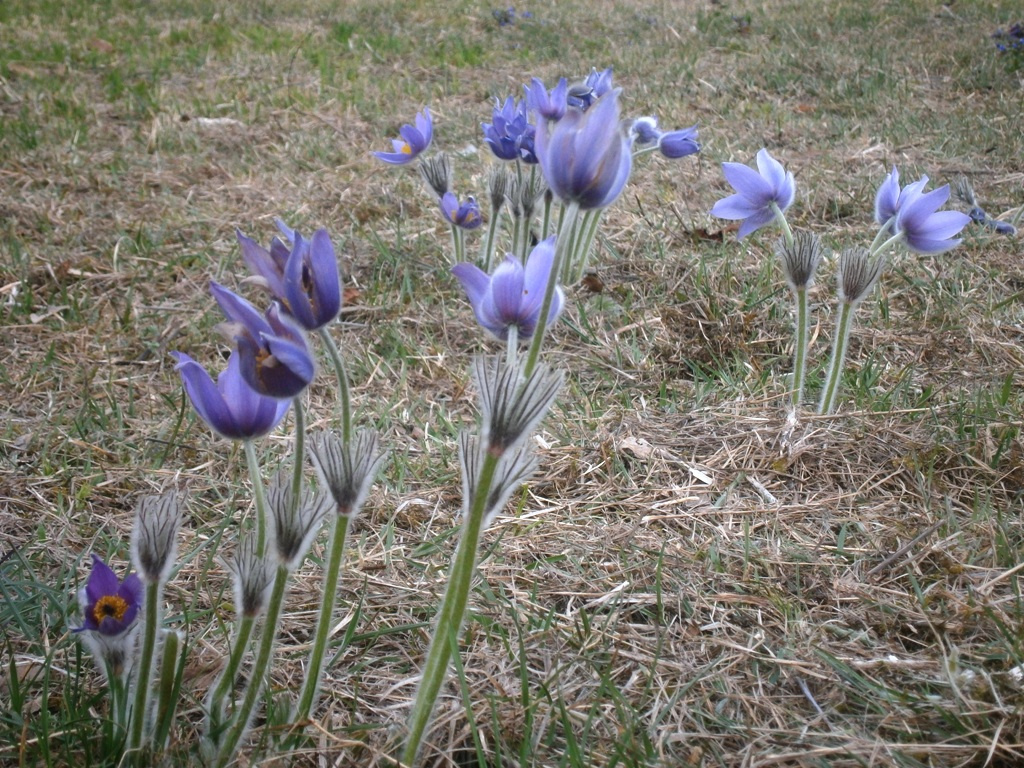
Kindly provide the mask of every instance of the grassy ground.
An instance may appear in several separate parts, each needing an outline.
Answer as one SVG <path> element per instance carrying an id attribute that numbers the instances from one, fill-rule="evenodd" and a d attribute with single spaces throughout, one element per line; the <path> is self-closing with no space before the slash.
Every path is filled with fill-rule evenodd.
<path id="1" fill-rule="evenodd" d="M 338 631 L 308 762 L 326 765 L 382 765 L 389 732 L 404 721 L 457 529 L 456 433 L 475 416 L 466 370 L 471 354 L 487 347 L 446 267 L 447 234 L 414 173 L 383 168 L 368 156 L 426 103 L 434 110 L 437 145 L 455 152 L 458 189 L 480 189 L 487 160 L 478 132 L 492 105 L 535 75 L 550 81 L 613 65 L 629 115 L 657 113 L 667 128 L 699 123 L 705 150 L 697 162 L 643 162 L 607 219 L 596 261 L 601 292 L 577 288 L 550 344 L 550 358 L 569 372 L 568 388 L 543 428 L 544 471 L 491 530 L 466 632 L 463 668 L 443 694 L 426 764 L 467 766 L 1012 766 L 1024 763 L 1024 605 L 1016 572 L 1022 547 L 1021 387 L 1024 270 L 1019 240 L 970 229 L 962 248 L 937 258 L 898 257 L 858 316 L 838 416 L 785 421 L 790 311 L 768 239 L 739 242 L 705 213 L 726 191 L 718 163 L 749 160 L 764 145 L 798 175 L 792 223 L 819 231 L 833 248 L 870 242 L 873 190 L 894 163 L 908 180 L 926 172 L 938 184 L 966 175 L 991 213 L 1024 203 L 1024 134 L 1019 127 L 1023 82 L 999 60 L 989 34 L 1016 21 L 1014 2 L 567 2 L 502 27 L 486 5 L 397 1 L 233 3 L 9 0 L 0 5 L 0 538 L 0 764 L 112 766 L 97 720 L 104 710 L 100 681 L 69 632 L 91 550 L 124 567 L 134 497 L 172 483 L 191 489 L 181 569 L 166 592 L 170 622 L 188 630 L 191 645 L 181 749 L 192 743 L 200 702 L 223 657 L 231 588 L 211 552 L 248 509 L 242 454 L 195 422 L 167 352 L 182 349 L 213 367 L 222 350 L 210 331 L 219 318 L 205 288 L 211 276 L 237 287 L 241 268 L 234 227 L 267 242 L 277 215 L 304 231 L 326 225 L 339 242 L 352 300 L 336 335 L 350 358 L 359 421 L 381 429 L 393 455 L 357 530 L 341 591 L 350 608 Z M 318 544 L 291 594 L 277 687 L 299 677 L 319 591 Z M 814 292 L 811 399 L 815 398 L 832 328 L 834 259 Z M 332 391 L 320 382 L 310 395 L 317 427 L 331 421 Z M 285 430 L 262 446 L 271 466 L 288 453 Z"/>

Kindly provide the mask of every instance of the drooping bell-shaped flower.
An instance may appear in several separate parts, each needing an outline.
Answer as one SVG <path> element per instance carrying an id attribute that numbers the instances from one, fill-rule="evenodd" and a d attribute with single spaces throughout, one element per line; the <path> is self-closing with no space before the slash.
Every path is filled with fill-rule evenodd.
<path id="1" fill-rule="evenodd" d="M 757 171 L 743 164 L 727 162 L 723 164 L 723 175 L 737 193 L 718 201 L 711 210 L 711 214 L 720 218 L 742 221 L 737 235 L 741 239 L 773 221 L 792 204 L 795 197 L 795 181 L 792 173 L 785 170 L 783 166 L 770 155 L 766 149 L 761 149 L 756 155 Z"/>
<path id="2" fill-rule="evenodd" d="M 539 244 L 530 252 L 525 269 L 515 256 L 509 255 L 490 276 L 474 264 L 464 263 L 457 265 L 451 270 L 463 286 L 478 321 L 484 329 L 499 339 L 507 340 L 510 327 L 516 326 L 518 339 L 522 341 L 531 338 L 538 321 L 555 253 L 555 237 L 551 236 Z M 551 302 L 547 320 L 548 326 L 556 320 L 564 304 L 564 293 L 557 286 Z"/>
<path id="3" fill-rule="evenodd" d="M 425 107 L 415 118 L 415 126 L 406 124 L 400 128 L 399 133 L 401 138 L 392 140 L 394 152 L 385 152 L 375 151 L 371 153 L 384 162 L 395 165 L 403 165 L 409 163 L 430 146 L 432 139 L 432 119 L 429 109 Z"/>
<path id="4" fill-rule="evenodd" d="M 945 185 L 930 192 L 918 194 L 901 206 L 896 216 L 894 228 L 902 237 L 902 242 L 911 251 L 922 254 L 938 254 L 956 247 L 962 241 L 955 236 L 971 221 L 969 216 L 958 211 L 941 211 L 937 210 L 948 201 L 950 193 L 949 186 Z"/>
<path id="5" fill-rule="evenodd" d="M 536 150 L 545 179 L 554 194 L 567 203 L 574 203 L 584 210 L 604 208 L 609 205 L 618 197 L 629 177 L 632 165 L 632 156 L 628 134 L 620 128 L 619 90 L 613 90 L 598 99 L 588 111 L 570 107 L 560 121 L 553 123 L 542 122 L 537 129 Z"/>
<path id="6" fill-rule="evenodd" d="M 266 435 L 278 425 L 290 406 L 290 400 L 261 395 L 243 379 L 240 368 L 240 352 L 232 350 L 226 369 L 220 373 L 216 385 L 201 365 L 184 353 L 176 352 L 171 354 L 179 361 L 176 368 L 180 373 L 185 390 L 197 413 L 219 436 L 234 440 L 248 440 Z"/>
<path id="7" fill-rule="evenodd" d="M 304 331 L 275 301 L 264 315 L 246 300 L 215 282 L 211 282 L 211 291 L 228 320 L 222 327 L 237 346 L 241 376 L 256 392 L 266 396 L 278 398 L 291 398 L 301 393 L 315 376 L 315 364 Z"/>

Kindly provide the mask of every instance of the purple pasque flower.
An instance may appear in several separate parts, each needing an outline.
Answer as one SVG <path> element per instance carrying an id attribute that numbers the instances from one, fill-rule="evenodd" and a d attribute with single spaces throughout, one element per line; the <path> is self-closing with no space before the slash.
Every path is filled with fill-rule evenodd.
<path id="1" fill-rule="evenodd" d="M 300 394 L 315 376 L 314 360 L 304 332 L 297 322 L 284 312 L 280 304 L 274 302 L 265 314 L 261 314 L 250 302 L 211 280 L 211 291 L 228 320 L 222 327 L 237 346 L 241 376 L 250 387 L 260 394 L 278 399 L 289 399 Z"/>
<path id="2" fill-rule="evenodd" d="M 549 92 L 542 81 L 536 77 L 531 80 L 530 86 L 523 86 L 526 94 L 525 101 L 527 110 L 536 113 L 541 119 L 555 121 L 560 120 L 565 113 L 567 107 L 568 85 L 565 78 L 561 78 L 556 86 Z"/>
<path id="3" fill-rule="evenodd" d="M 383 152 L 375 151 L 371 153 L 384 162 L 395 165 L 403 165 L 410 162 L 430 146 L 432 139 L 432 119 L 429 108 L 425 107 L 415 118 L 415 126 L 406 124 L 400 128 L 399 133 L 401 138 L 392 140 L 394 152 Z"/>
<path id="4" fill-rule="evenodd" d="M 279 220 L 277 226 L 292 245 L 290 249 L 278 238 L 273 238 L 269 251 L 238 231 L 236 235 L 241 246 L 244 260 L 255 277 L 250 279 L 266 288 L 307 331 L 317 330 L 333 321 L 341 310 L 342 298 L 337 258 L 330 237 L 325 229 L 316 230 L 311 240 L 307 240 Z"/>
<path id="5" fill-rule="evenodd" d="M 568 105 L 576 107 L 585 111 L 603 96 L 613 90 L 613 72 L 611 67 L 599 72 L 594 68 L 582 82 L 569 87 L 567 97 Z"/>
<path id="6" fill-rule="evenodd" d="M 196 412 L 218 435 L 233 440 L 248 440 L 266 435 L 278 425 L 290 406 L 291 400 L 260 395 L 243 379 L 240 368 L 240 352 L 232 350 L 226 369 L 219 374 L 216 384 L 201 365 L 184 353 L 177 352 L 171 353 L 179 363 L 174 367 L 180 373 L 185 390 Z"/>
<path id="7" fill-rule="evenodd" d="M 699 152 L 701 147 L 698 141 L 698 130 L 696 124 L 690 127 L 662 133 L 658 142 L 658 150 L 664 156 L 670 159 L 679 159 Z"/>
<path id="8" fill-rule="evenodd" d="M 483 328 L 500 340 L 507 340 L 510 327 L 516 326 L 518 340 L 526 340 L 532 337 L 538 321 L 555 254 L 555 236 L 551 236 L 535 246 L 528 257 L 525 268 L 512 253 L 489 275 L 473 264 L 461 263 L 451 269 L 463 287 L 478 321 Z M 564 292 L 557 285 L 550 307 L 547 321 L 548 327 L 556 320 L 564 305 Z"/>
<path id="9" fill-rule="evenodd" d="M 110 637 L 122 635 L 131 628 L 138 614 L 143 594 L 142 580 L 134 573 L 129 574 L 123 581 L 119 581 L 112 569 L 97 555 L 92 554 L 93 567 L 86 584 L 79 592 L 78 597 L 84 620 L 83 626 L 74 628 L 74 632 L 91 631 Z"/>
<path id="10" fill-rule="evenodd" d="M 634 143 L 642 147 L 649 147 L 653 145 L 664 156 L 671 159 L 678 159 L 695 153 L 700 150 L 700 145 L 697 141 L 698 131 L 696 125 L 683 129 L 666 132 L 660 130 L 657 117 L 652 116 L 647 116 L 635 119 L 630 128 L 630 134 L 633 139 Z"/>
<path id="11" fill-rule="evenodd" d="M 441 198 L 439 202 L 442 214 L 447 221 L 455 226 L 468 230 L 477 229 L 482 223 L 482 219 L 479 205 L 473 196 L 469 196 L 461 204 L 453 192 L 446 192 Z"/>
<path id="12" fill-rule="evenodd" d="M 605 94 L 586 112 L 574 107 L 568 108 L 562 119 L 554 123 L 542 122 L 537 128 L 536 147 L 541 167 L 549 187 L 563 202 L 574 203 L 584 210 L 603 208 L 612 203 L 622 191 L 631 171 L 632 159 L 629 136 L 620 127 L 619 91 L 615 89 Z"/>
<path id="13" fill-rule="evenodd" d="M 927 176 L 922 176 L 919 180 L 901 188 L 899 182 L 899 170 L 894 166 L 891 172 L 882 183 L 876 193 L 874 208 L 875 221 L 882 226 L 885 231 L 894 232 L 895 219 L 901 208 L 919 195 L 929 180 Z"/>
<path id="14" fill-rule="evenodd" d="M 535 127 L 529 122 L 525 100 L 518 100 L 508 97 L 504 103 L 496 106 L 492 116 L 492 123 L 482 123 L 484 139 L 496 157 L 505 161 L 520 160 L 529 164 L 538 163 L 534 148 Z"/>
<path id="15" fill-rule="evenodd" d="M 718 201 L 711 210 L 711 214 L 720 218 L 742 221 L 737 235 L 740 239 L 775 220 L 777 216 L 791 205 L 795 197 L 795 181 L 792 172 L 787 172 L 779 162 L 772 158 L 766 149 L 761 149 L 756 155 L 757 171 L 743 164 L 727 162 L 723 163 L 723 175 L 737 193 Z"/>
<path id="16" fill-rule="evenodd" d="M 907 200 L 900 203 L 893 227 L 908 250 L 922 254 L 938 254 L 960 245 L 961 239 L 955 237 L 971 220 L 968 215 L 958 211 L 941 211 L 937 210 L 949 199 L 950 191 L 948 184 L 929 192 L 919 191 Z"/>

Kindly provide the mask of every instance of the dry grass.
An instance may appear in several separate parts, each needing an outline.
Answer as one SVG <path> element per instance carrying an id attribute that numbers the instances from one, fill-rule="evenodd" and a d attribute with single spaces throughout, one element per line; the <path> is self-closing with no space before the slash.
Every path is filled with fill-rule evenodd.
<path id="1" fill-rule="evenodd" d="M 872 190 L 892 163 L 942 182 L 967 173 L 984 205 L 996 214 L 1022 203 L 1021 83 L 994 60 L 986 35 L 1010 19 L 1010 3 L 836 2 L 811 12 L 809 3 L 571 3 L 510 27 L 498 27 L 486 6 L 438 10 L 422 2 L 218 6 L 199 1 L 175 11 L 109 2 L 98 16 L 84 4 L 8 4 L 0 19 L 0 306 L 4 422 L 0 434 L 0 577 L 3 581 L 2 662 L 24 672 L 46 657 L 59 681 L 82 665 L 67 629 L 90 550 L 124 563 L 133 498 L 168 483 L 190 488 L 191 517 L 181 542 L 186 561 L 166 594 L 171 621 L 190 629 L 189 723 L 223 656 L 231 593 L 212 552 L 249 510 L 240 454 L 225 442 L 211 442 L 185 405 L 167 352 L 180 348 L 211 364 L 219 356 L 207 279 L 239 282 L 235 225 L 265 241 L 274 216 L 335 233 L 356 298 L 336 333 L 351 362 L 359 421 L 381 428 L 393 457 L 355 534 L 341 591 L 345 612 L 309 747 L 294 756 L 315 765 L 386 765 L 387 742 L 408 711 L 454 540 L 460 489 L 453 449 L 458 426 L 475 418 L 466 363 L 484 344 L 444 266 L 446 234 L 413 174 L 382 170 L 366 155 L 427 102 L 437 117 L 438 141 L 450 150 L 474 143 L 492 97 L 514 92 L 522 81 L 613 64 L 630 111 L 659 114 L 664 125 L 700 124 L 705 156 L 692 164 L 643 163 L 623 200 L 608 214 L 598 273 L 604 292 L 575 291 L 549 355 L 571 373 L 567 391 L 542 431 L 544 471 L 490 531 L 463 644 L 465 696 L 455 675 L 443 693 L 425 764 L 478 766 L 474 734 L 494 765 L 1009 766 L 1024 763 L 1024 611 L 1017 576 L 1022 541 L 1020 241 L 973 234 L 949 257 L 899 260 L 855 329 L 839 416 L 785 421 L 790 319 L 767 242 L 738 244 L 704 213 L 724 190 L 717 164 L 767 147 L 797 173 L 800 195 L 793 223 L 820 231 L 836 246 L 869 240 Z M 90 727 L 36 683 L 20 712 L 6 711 L 0 762 L 63 764 L 83 754 L 100 763 Z M 319 592 L 319 543 L 292 588 L 275 685 L 285 689 L 300 677 Z M 822 363 L 831 330 L 831 267 L 815 297 L 814 360 Z M 310 395 L 316 428 L 331 422 L 334 398 L 325 380 Z M 472 153 L 457 159 L 457 185 L 468 190 L 484 166 Z M 287 432 L 265 445 L 271 466 L 288 454 Z M 103 706 L 92 675 L 74 707 Z"/>

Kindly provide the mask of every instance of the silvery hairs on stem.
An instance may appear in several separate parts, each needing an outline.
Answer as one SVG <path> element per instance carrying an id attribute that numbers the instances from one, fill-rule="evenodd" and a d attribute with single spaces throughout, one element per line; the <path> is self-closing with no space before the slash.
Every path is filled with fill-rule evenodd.
<path id="1" fill-rule="evenodd" d="M 813 283 L 816 271 L 822 259 L 822 248 L 820 240 L 816 234 L 802 230 L 796 230 L 793 236 L 793 243 L 789 244 L 784 237 L 779 240 L 776 250 L 781 262 L 784 276 L 791 290 L 795 292 L 809 288 Z"/>
<path id="2" fill-rule="evenodd" d="M 484 508 L 484 517 L 483 528 L 487 528 L 501 511 L 515 490 L 528 480 L 539 464 L 539 460 L 527 443 L 513 450 L 507 451 L 500 457 Z M 462 473 L 463 501 L 463 515 L 469 514 L 472 506 L 480 471 L 484 456 L 480 443 L 470 431 L 464 429 L 459 436 L 459 456 Z"/>
<path id="3" fill-rule="evenodd" d="M 322 432 L 311 437 L 309 447 L 310 458 L 319 478 L 321 487 L 330 494 L 337 516 L 353 518 L 357 515 L 381 466 L 387 457 L 387 453 L 380 450 L 377 434 L 368 428 L 358 431 L 348 444 L 337 434 L 330 432 Z"/>
<path id="4" fill-rule="evenodd" d="M 563 372 L 554 371 L 546 364 L 538 364 L 530 375 L 524 378 L 525 356 L 510 366 L 500 357 L 479 356 L 473 359 L 472 371 L 479 395 L 482 418 L 481 441 L 488 453 L 499 456 L 521 444 L 539 423 L 553 403 L 564 380 Z"/>
<path id="5" fill-rule="evenodd" d="M 440 198 L 451 190 L 453 176 L 450 161 L 448 155 L 442 151 L 431 157 L 421 159 L 419 170 L 422 177 L 427 184 L 436 194 Z"/>
<path id="6" fill-rule="evenodd" d="M 868 251 L 862 248 L 849 248 L 842 251 L 839 261 L 838 280 L 839 297 L 841 301 L 853 305 L 857 305 L 867 297 L 877 282 L 886 264 L 885 256 L 880 255 L 872 260 Z"/>
<path id="7" fill-rule="evenodd" d="M 241 617 L 254 618 L 260 615 L 266 607 L 269 589 L 273 579 L 273 565 L 268 557 L 259 555 L 257 549 L 257 537 L 254 530 L 249 530 L 243 536 L 237 547 L 233 558 L 222 562 L 225 568 L 231 572 L 233 578 L 236 612 Z"/>
<path id="8" fill-rule="evenodd" d="M 325 493 L 306 488 L 301 491 L 297 506 L 292 504 L 293 496 L 290 475 L 282 470 L 273 477 L 267 490 L 268 507 L 272 525 L 274 545 L 280 564 L 291 572 L 297 567 L 306 553 L 321 523 L 334 506 L 331 498 Z"/>

